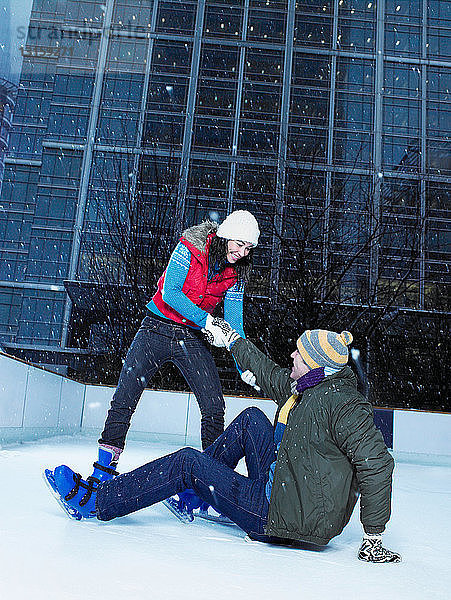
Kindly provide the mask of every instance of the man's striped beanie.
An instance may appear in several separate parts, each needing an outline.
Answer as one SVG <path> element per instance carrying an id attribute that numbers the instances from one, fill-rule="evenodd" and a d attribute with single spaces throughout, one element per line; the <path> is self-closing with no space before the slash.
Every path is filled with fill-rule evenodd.
<path id="1" fill-rule="evenodd" d="M 351 344 L 353 337 L 350 332 L 344 331 L 340 334 L 331 331 L 321 330 L 306 330 L 297 341 L 297 348 L 305 363 L 312 369 L 320 367 L 330 367 L 339 369 L 346 365 L 348 361 L 348 350 L 347 346 Z"/>

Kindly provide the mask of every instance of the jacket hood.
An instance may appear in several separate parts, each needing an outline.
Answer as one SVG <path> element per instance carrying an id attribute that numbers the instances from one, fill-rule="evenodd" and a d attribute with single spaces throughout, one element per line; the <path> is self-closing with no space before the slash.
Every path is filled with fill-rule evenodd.
<path id="1" fill-rule="evenodd" d="M 357 378 L 355 374 L 351 368 L 347 364 L 339 371 L 327 377 L 322 381 L 329 381 L 335 379 L 345 381 L 351 385 L 357 388 Z"/>
<path id="2" fill-rule="evenodd" d="M 199 250 L 203 252 L 205 251 L 207 238 L 210 233 L 216 232 L 218 225 L 217 223 L 207 220 L 199 224 L 191 227 L 183 231 L 182 236 L 189 242 Z"/>

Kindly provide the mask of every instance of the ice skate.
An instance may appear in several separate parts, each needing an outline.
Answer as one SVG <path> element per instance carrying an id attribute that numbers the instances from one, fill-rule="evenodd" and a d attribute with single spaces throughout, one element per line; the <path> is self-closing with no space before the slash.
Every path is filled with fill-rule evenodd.
<path id="1" fill-rule="evenodd" d="M 86 519 L 95 517 L 95 499 L 98 485 L 112 479 L 117 473 L 113 467 L 117 465 L 114 461 L 114 451 L 100 446 L 99 451 L 99 460 L 94 463 L 94 471 L 85 481 L 80 474 L 76 473 L 66 465 L 61 465 L 55 468 L 53 472 L 47 468 L 44 473 L 44 478 L 51 490 L 53 495 L 68 516 L 77 520 Z"/>
<path id="2" fill-rule="evenodd" d="M 188 489 L 175 496 L 173 496 L 163 501 L 163 503 L 181 522 L 190 523 L 194 521 L 193 510 L 197 508 L 202 504 L 202 500 L 198 497 L 192 489 Z"/>
<path id="3" fill-rule="evenodd" d="M 74 508 L 67 503 L 64 499 L 59 492 L 55 482 L 54 475 L 53 471 L 49 469 L 45 469 L 43 476 L 44 481 L 49 488 L 52 495 L 63 510 L 69 517 L 76 520 L 80 520 L 84 517 Z"/>
<path id="4" fill-rule="evenodd" d="M 224 525 L 228 525 L 232 526 L 236 524 L 226 516 L 218 511 L 212 506 L 205 502 L 204 501 L 198 509 L 193 511 L 194 518 L 201 518 L 210 521 L 218 523 Z"/>
<path id="5" fill-rule="evenodd" d="M 191 523 L 196 517 L 226 525 L 235 525 L 232 521 L 217 511 L 210 505 L 206 502 L 204 502 L 195 494 L 194 490 L 188 489 L 176 496 L 173 496 L 163 501 L 163 503 L 179 520 L 185 523 Z"/>

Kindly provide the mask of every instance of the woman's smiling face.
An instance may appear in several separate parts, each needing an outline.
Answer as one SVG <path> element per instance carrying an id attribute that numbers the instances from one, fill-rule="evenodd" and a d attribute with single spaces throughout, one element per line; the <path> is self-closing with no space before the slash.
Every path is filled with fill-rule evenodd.
<path id="1" fill-rule="evenodd" d="M 227 261 L 232 264 L 236 263 L 239 260 L 247 256 L 253 247 L 253 245 L 249 243 L 237 240 L 228 240 L 227 245 Z"/>

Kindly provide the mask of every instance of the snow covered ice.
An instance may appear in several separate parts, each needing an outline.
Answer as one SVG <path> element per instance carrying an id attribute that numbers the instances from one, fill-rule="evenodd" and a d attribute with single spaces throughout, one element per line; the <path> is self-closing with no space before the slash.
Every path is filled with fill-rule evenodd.
<path id="1" fill-rule="evenodd" d="M 362 534 L 357 508 L 343 533 L 322 550 L 293 549 L 243 541 L 246 534 L 236 527 L 223 526 L 198 519 L 191 525 L 183 525 L 161 504 L 107 523 L 96 521 L 71 522 L 53 499 L 41 478 L 43 469 L 65 463 L 85 474 L 90 470 L 97 448 L 95 438 L 81 436 L 56 438 L 7 447 L 0 451 L 0 471 L 2 478 L 0 540 L 0 597 L 4 600 L 60 600 L 105 598 L 109 600 L 180 599 L 184 600 L 274 598 L 360 600 L 367 597 L 394 600 L 429 600 L 449 598 L 451 551 L 451 467 L 397 463 L 394 476 L 393 513 L 384 538 L 385 547 L 401 552 L 402 564 L 373 565 L 360 562 L 356 556 Z M 120 471 L 124 472 L 177 448 L 163 443 L 129 441 L 120 461 Z"/>

